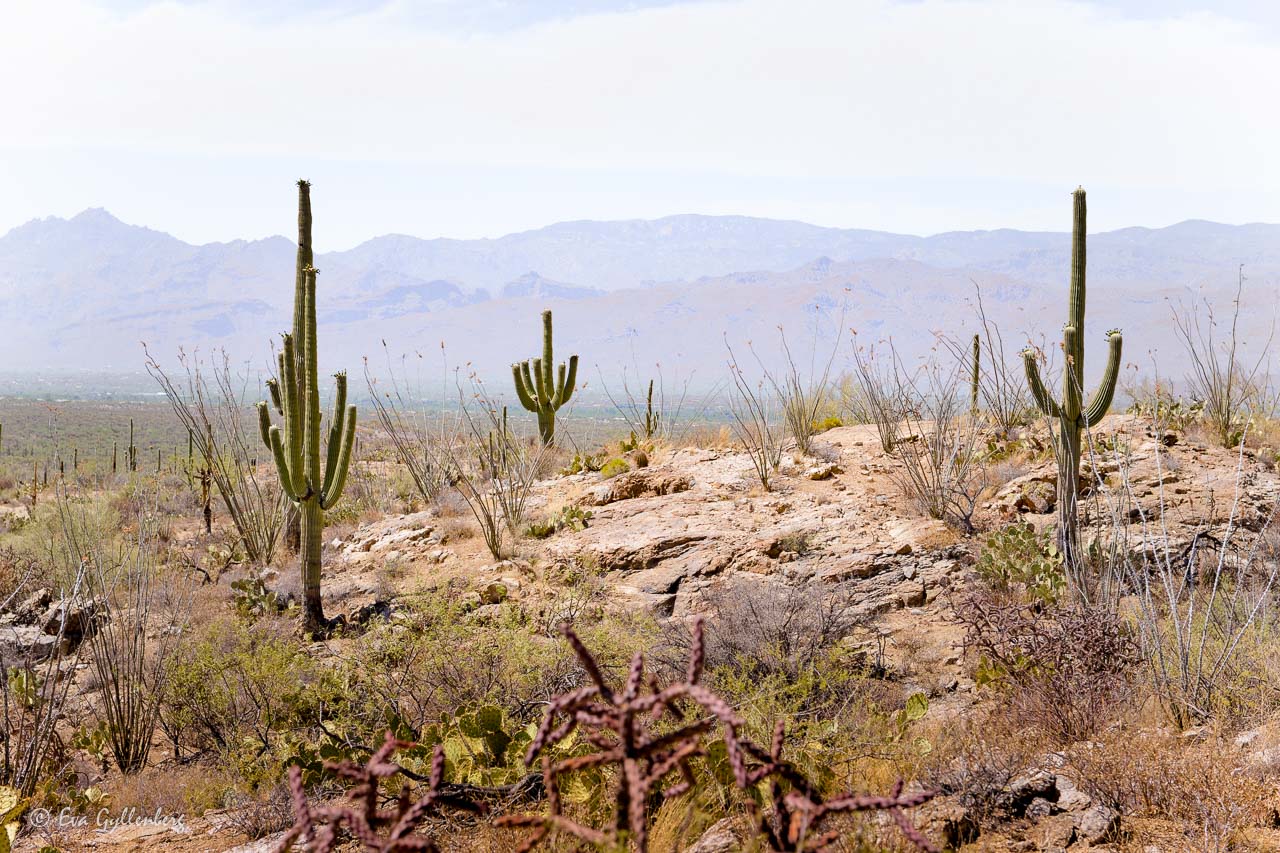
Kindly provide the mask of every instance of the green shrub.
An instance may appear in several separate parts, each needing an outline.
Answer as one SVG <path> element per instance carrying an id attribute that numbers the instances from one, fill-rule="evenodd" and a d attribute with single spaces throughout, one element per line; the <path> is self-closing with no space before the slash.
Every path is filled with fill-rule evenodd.
<path id="1" fill-rule="evenodd" d="M 603 479 L 610 479 L 624 473 L 630 471 L 630 464 L 624 459 L 616 457 L 606 462 L 600 470 Z"/>
<path id="2" fill-rule="evenodd" d="M 844 425 L 840 417 L 832 415 L 814 422 L 812 431 L 816 434 L 840 427 Z"/>

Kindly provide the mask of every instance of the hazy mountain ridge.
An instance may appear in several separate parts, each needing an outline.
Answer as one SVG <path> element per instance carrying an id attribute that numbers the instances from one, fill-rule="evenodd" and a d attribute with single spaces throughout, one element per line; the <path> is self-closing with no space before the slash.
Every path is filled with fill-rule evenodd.
<path id="1" fill-rule="evenodd" d="M 492 240 L 426 240 L 396 235 L 375 238 L 351 250 L 317 254 L 324 361 L 354 369 L 360 357 L 373 354 L 384 338 L 396 350 L 424 349 L 445 341 L 453 356 L 489 374 L 537 350 L 536 312 L 545 305 L 556 309 L 558 342 L 609 371 L 626 362 L 679 364 L 684 371 L 719 372 L 724 362 L 724 335 L 772 351 L 780 323 L 793 339 L 818 324 L 830 333 L 844 304 L 849 325 L 868 337 L 891 334 L 906 350 L 923 351 L 939 328 L 958 333 L 973 326 L 968 306 L 975 280 L 1014 349 L 1032 333 L 1060 327 L 1069 249 L 1068 234 L 1006 230 L 948 233 L 927 237 L 827 228 L 789 221 L 686 215 L 650 221 L 568 222 Z M 144 339 L 158 355 L 224 346 L 239 360 L 268 357 L 271 338 L 289 324 L 295 246 L 284 237 L 193 246 L 159 231 L 124 224 L 97 208 L 68 219 L 37 219 L 0 236 L 0 307 L 24 319 L 0 344 L 9 368 L 97 366 L 136 370 Z M 1216 298 L 1226 298 L 1243 262 L 1253 295 L 1266 292 L 1280 270 L 1280 225 L 1231 226 L 1195 221 L 1160 229 L 1130 228 L 1090 236 L 1090 334 L 1115 326 L 1128 326 L 1131 356 L 1171 345 L 1162 301 L 1202 286 Z M 1248 318 L 1251 328 L 1271 319 L 1270 294 Z"/>

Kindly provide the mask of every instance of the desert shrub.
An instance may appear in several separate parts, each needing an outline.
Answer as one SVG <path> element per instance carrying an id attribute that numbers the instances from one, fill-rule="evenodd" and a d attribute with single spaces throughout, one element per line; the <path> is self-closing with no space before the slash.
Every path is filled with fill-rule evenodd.
<path id="1" fill-rule="evenodd" d="M 264 620 L 249 625 L 233 619 L 210 624 L 204 635 L 186 644 L 167 667 L 168 688 L 160 708 L 160 722 L 178 754 L 209 754 L 252 788 L 279 777 L 281 765 L 291 752 L 290 743 L 299 730 L 314 728 L 330 707 L 343 707 L 344 690 L 331 673 L 311 659 L 297 642 L 280 635 L 284 627 Z"/>
<path id="2" fill-rule="evenodd" d="M 102 783 L 110 799 L 112 810 L 116 813 L 125 813 L 128 809 L 139 815 L 151 816 L 199 815 L 209 810 L 226 806 L 226 795 L 234 784 L 221 769 L 209 765 L 165 763 L 148 767 L 137 774 L 113 776 Z M 235 818 L 236 812 L 228 812 L 228 818 Z"/>
<path id="3" fill-rule="evenodd" d="M 912 375 L 903 369 L 890 346 L 903 431 L 911 440 L 899 440 L 895 446 L 900 465 L 894 469 L 893 478 L 903 496 L 927 516 L 955 524 L 970 532 L 974 530 L 972 521 L 979 500 L 987 484 L 985 453 L 979 421 L 968 412 L 957 386 L 964 372 L 963 365 L 947 368 L 933 358 Z"/>
<path id="4" fill-rule="evenodd" d="M 979 408 L 1003 434 L 1008 435 L 1017 428 L 1030 424 L 1037 417 L 1023 374 L 1023 369 L 1019 358 L 1009 359 L 1005 350 L 1002 332 L 996 323 L 987 316 L 980 287 L 974 283 L 975 297 L 972 304 L 980 332 L 976 335 L 978 350 L 978 386 Z M 944 337 L 940 339 L 957 363 L 963 365 L 966 371 L 971 371 L 973 355 L 971 342 Z"/>
<path id="5" fill-rule="evenodd" d="M 996 591 L 1019 596 L 1049 604 L 1057 602 L 1065 592 L 1067 584 L 1062 555 L 1058 550 L 1053 538 L 1048 532 L 1038 533 L 1029 523 L 1013 523 L 988 536 L 975 567 L 978 576 Z"/>
<path id="6" fill-rule="evenodd" d="M 1246 828 L 1275 825 L 1274 789 L 1258 776 L 1239 770 L 1236 760 L 1216 743 L 1191 743 L 1172 734 L 1122 729 L 1073 746 L 1066 751 L 1070 773 L 1083 790 L 1102 803 L 1130 816 L 1155 818 L 1172 824 L 1183 836 L 1187 849 L 1212 850 L 1254 849 L 1240 831 Z M 1136 828 L 1134 841 L 1144 841 Z"/>
<path id="7" fill-rule="evenodd" d="M 621 390 L 616 396 L 598 369 L 602 390 L 633 436 L 637 436 L 646 441 L 678 441 L 687 426 L 680 423 L 689 399 L 689 387 L 693 376 L 688 376 L 682 381 L 676 376 L 669 390 L 662 366 L 658 363 L 655 367 L 656 377 L 648 380 L 646 391 L 640 392 L 640 388 L 646 387 L 643 382 L 633 390 L 624 365 L 621 380 Z M 631 368 L 637 378 L 642 373 L 634 362 Z M 697 414 L 705 413 L 705 406 Z"/>
<path id="8" fill-rule="evenodd" d="M 746 671 L 753 675 L 780 674 L 793 679 L 824 656 L 864 620 L 852 615 L 847 599 L 830 591 L 805 585 L 790 585 L 764 580 L 731 580 L 707 593 L 706 600 L 715 617 L 708 628 L 706 652 L 709 669 L 732 668 Z"/>
<path id="9" fill-rule="evenodd" d="M 838 428 L 844 425 L 840 417 L 836 415 L 830 415 L 814 422 L 812 430 L 814 434 L 825 432 L 832 429 Z"/>
<path id="10" fill-rule="evenodd" d="M 1041 732 L 1009 714 L 1007 708 L 998 702 L 949 722 L 934 733 L 934 749 L 924 760 L 926 775 L 943 793 L 953 795 L 977 828 L 996 829 L 1014 816 L 1016 805 L 1010 783 L 1045 765 L 1045 741 Z"/>
<path id="11" fill-rule="evenodd" d="M 182 426 L 186 429 L 199 460 L 200 470 L 207 472 L 206 491 L 210 480 L 251 560 L 265 564 L 271 562 L 285 522 L 285 505 L 274 471 L 260 471 L 255 460 L 268 454 L 251 416 L 251 393 L 258 391 L 247 374 L 238 377 L 231 367 L 229 356 L 223 351 L 206 365 L 197 358 L 179 354 L 179 363 L 186 376 L 173 381 L 148 352 L 146 366 L 151 376 L 156 380 Z M 169 493 L 191 495 L 194 503 L 194 491 L 178 489 Z"/>
<path id="12" fill-rule="evenodd" d="M 1247 360 L 1241 351 L 1242 342 L 1238 328 L 1244 279 L 1242 264 L 1238 279 L 1229 329 L 1225 340 L 1219 340 L 1216 336 L 1219 327 L 1213 305 L 1206 300 L 1203 304 L 1205 316 L 1203 322 L 1198 305 L 1173 309 L 1174 330 L 1182 343 L 1192 365 L 1186 379 L 1192 397 L 1203 402 L 1203 419 L 1208 429 L 1223 447 L 1230 448 L 1240 444 L 1252 406 L 1256 402 L 1264 380 L 1262 367 L 1275 331 L 1257 350 L 1257 357 Z"/>
<path id="13" fill-rule="evenodd" d="M 517 607 L 504 605 L 497 618 L 480 623 L 464 618 L 459 605 L 447 603 L 441 595 L 425 596 L 420 605 L 366 634 L 360 648 L 342 667 L 342 678 L 352 685 L 351 694 L 362 698 L 348 712 L 360 718 L 364 732 L 375 736 L 391 717 L 402 720 L 408 731 L 419 732 L 459 710 L 494 704 L 526 724 L 532 711 L 579 678 L 572 655 L 564 643 L 530 630 L 541 625 L 535 614 L 524 614 Z M 655 634 L 650 621 L 613 618 L 592 621 L 579 612 L 579 629 L 600 642 L 605 660 L 614 667 Z M 566 615 L 553 601 L 548 608 L 556 617 Z"/>
<path id="14" fill-rule="evenodd" d="M 785 367 L 776 374 L 761 364 L 765 378 L 772 388 L 784 417 L 787 429 L 800 453 L 810 455 L 813 451 L 813 440 L 821 411 L 829 405 L 831 372 L 844 326 L 843 314 L 835 325 L 836 334 L 829 354 L 824 362 L 818 359 L 816 334 L 807 368 L 798 367 L 783 329 L 778 327 Z"/>
<path id="15" fill-rule="evenodd" d="M 287 786 L 281 782 L 247 795 L 241 795 L 233 800 L 232 805 L 227 814 L 228 824 L 249 839 L 256 840 L 289 829 L 295 822 L 292 796 Z"/>
<path id="16" fill-rule="evenodd" d="M 1162 519 L 1166 510 L 1163 490 L 1157 491 L 1158 506 L 1148 511 L 1134 506 L 1134 488 L 1125 465 L 1118 472 L 1120 496 L 1129 502 L 1110 507 L 1113 540 L 1131 542 L 1123 553 L 1111 550 L 1103 570 L 1122 579 L 1133 603 L 1136 636 L 1158 699 L 1172 721 L 1183 728 L 1216 716 L 1233 723 L 1243 716 L 1257 716 L 1276 694 L 1275 682 L 1268 677 L 1280 615 L 1273 606 L 1276 583 L 1280 576 L 1280 551 L 1273 515 L 1253 524 L 1241 518 L 1241 501 L 1234 501 L 1224 523 L 1204 523 L 1188 540 L 1171 536 Z M 1160 443 L 1155 446 L 1157 472 L 1163 477 L 1165 462 Z M 1240 491 L 1246 473 L 1237 467 L 1235 488 Z"/>
<path id="17" fill-rule="evenodd" d="M 37 575 L 38 564 L 30 554 L 21 553 L 8 546 L 2 546 L 0 550 L 0 613 L 17 600 L 22 593 Z"/>
<path id="18" fill-rule="evenodd" d="M 1204 410 L 1203 401 L 1189 399 L 1180 395 L 1173 394 L 1166 384 L 1157 380 L 1128 388 L 1131 403 L 1125 411 L 1150 421 L 1154 428 L 1184 431 L 1203 418 Z"/>
<path id="19" fill-rule="evenodd" d="M 616 457 L 608 460 L 601 468 L 600 472 L 602 479 L 611 479 L 629 471 L 630 467 L 629 463 L 624 459 Z"/>
<path id="20" fill-rule="evenodd" d="M 905 414 L 903 392 L 900 382 L 901 372 L 898 368 L 891 340 L 885 343 L 880 352 L 873 346 L 859 346 L 856 336 L 853 341 L 854 381 L 842 389 L 842 406 L 853 422 L 875 425 L 883 452 L 890 453 L 895 449 L 901 429 L 901 423 Z M 888 357 L 883 353 L 886 348 L 889 352 Z"/>
<path id="21" fill-rule="evenodd" d="M 729 400 L 733 434 L 745 448 L 762 488 L 768 492 L 774 474 L 780 465 L 785 434 L 776 421 L 775 402 L 762 379 L 753 384 L 744 373 L 726 339 L 729 356 L 729 366 L 732 383 Z"/>
<path id="22" fill-rule="evenodd" d="M 39 505 L 33 510 L 30 521 L 9 539 L 10 545 L 17 555 L 34 560 L 40 568 L 40 585 L 56 589 L 70 589 L 81 569 L 81 556 L 76 550 L 68 548 L 63 533 L 64 511 L 73 508 L 82 537 L 87 541 L 107 545 L 117 542 L 123 527 L 123 518 L 114 501 L 106 497 L 64 494 Z"/>
<path id="23" fill-rule="evenodd" d="M 966 630 L 966 648 L 977 657 L 975 679 L 980 687 L 997 689 L 1011 716 L 1040 730 L 1059 744 L 1068 744 L 1091 736 L 1106 724 L 1130 689 L 1134 670 L 1140 659 L 1130 630 L 1111 610 L 1081 605 L 1047 606 L 1039 601 L 1028 602 L 978 590 L 956 602 L 955 611 Z"/>
<path id="24" fill-rule="evenodd" d="M 182 584 L 173 577 L 160 578 L 155 545 L 151 537 L 151 523 L 145 518 L 139 519 L 136 544 L 117 553 L 86 537 L 73 510 L 64 509 L 64 536 L 69 550 L 81 554 L 87 573 L 87 587 L 96 604 L 94 629 L 87 633 L 93 666 L 100 686 L 96 710 L 107 729 L 108 737 L 117 766 L 127 776 L 145 767 L 155 733 L 168 663 L 186 634 L 191 601 L 190 595 L 173 589 Z M 160 584 L 170 585 L 170 595 L 160 595 Z"/>

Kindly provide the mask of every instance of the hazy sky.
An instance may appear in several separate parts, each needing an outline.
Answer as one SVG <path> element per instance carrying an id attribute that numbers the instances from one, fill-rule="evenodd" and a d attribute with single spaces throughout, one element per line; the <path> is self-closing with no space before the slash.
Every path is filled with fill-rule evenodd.
<path id="1" fill-rule="evenodd" d="M 346 248 L 382 232 L 461 237 L 495 236 L 566 219 L 650 218 L 675 213 L 734 213 L 915 233 L 991 227 L 1067 230 L 1071 188 L 1089 188 L 1092 230 L 1202 218 L 1228 222 L 1280 221 L 1280 112 L 1274 106 L 1280 67 L 1280 4 L 1265 0 L 1080 2 L 1053 0 L 708 0 L 697 2 L 461 0 L 217 0 L 205 2 L 130 0 L 6 0 L 0 7 L 0 76 L 5 130 L 0 136 L 0 233 L 29 219 L 103 206 L 121 218 L 198 242 L 291 233 L 296 177 L 314 181 L 317 249 Z"/>

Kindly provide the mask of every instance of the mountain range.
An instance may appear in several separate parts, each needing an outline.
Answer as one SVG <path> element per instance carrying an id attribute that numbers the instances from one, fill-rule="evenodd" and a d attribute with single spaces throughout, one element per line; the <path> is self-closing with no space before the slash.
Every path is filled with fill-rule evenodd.
<path id="1" fill-rule="evenodd" d="M 908 358 L 928 352 L 938 331 L 960 337 L 975 331 L 972 297 L 979 285 L 990 317 L 1000 324 L 1011 356 L 1029 340 L 1055 339 L 1065 313 L 1069 234 L 1007 230 L 954 232 L 925 237 L 734 216 L 679 215 L 656 220 L 566 222 L 496 239 L 457 240 L 384 235 L 346 251 L 318 252 L 322 366 L 358 371 L 364 355 L 377 367 L 384 353 L 436 352 L 443 341 L 450 363 L 468 364 L 486 378 L 501 378 L 510 362 L 540 352 L 538 310 L 555 310 L 557 357 L 581 353 L 583 379 L 615 378 L 623 365 L 715 381 L 725 376 L 726 340 L 743 354 L 748 340 L 766 363 L 776 363 L 781 325 L 798 360 L 807 363 L 816 337 L 828 346 L 842 317 L 863 345 L 890 336 Z M 227 349 L 235 361 L 266 366 L 274 337 L 290 322 L 295 246 L 285 237 L 194 246 L 159 231 L 123 223 L 100 208 L 71 217 L 33 220 L 0 237 L 0 307 L 10 319 L 0 354 L 8 370 L 38 372 L 83 368 L 132 372 L 142 368 L 142 341 L 164 363 L 180 351 Z M 1173 336 L 1169 304 L 1209 298 L 1221 314 L 1229 310 L 1241 265 L 1246 275 L 1243 326 L 1248 340 L 1263 343 L 1275 316 L 1272 292 L 1280 270 L 1280 225 L 1188 221 L 1162 229 L 1128 228 L 1089 236 L 1089 341 L 1113 326 L 1126 330 L 1126 361 L 1148 371 L 1156 353 L 1162 375 L 1180 375 L 1186 362 Z"/>

